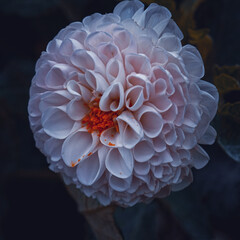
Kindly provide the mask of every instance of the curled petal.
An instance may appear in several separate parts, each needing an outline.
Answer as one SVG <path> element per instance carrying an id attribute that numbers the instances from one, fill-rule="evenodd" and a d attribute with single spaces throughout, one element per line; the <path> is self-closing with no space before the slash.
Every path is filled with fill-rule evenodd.
<path id="1" fill-rule="evenodd" d="M 106 155 L 108 151 L 106 148 L 102 147 L 96 152 L 91 155 L 84 161 L 80 162 L 78 166 L 76 171 L 79 182 L 87 186 L 89 186 L 95 183 L 102 175 L 105 169 L 105 161 Z"/>
<path id="2" fill-rule="evenodd" d="M 137 73 L 146 74 L 144 75 L 149 75 L 151 70 L 151 67 L 149 59 L 144 55 L 142 54 L 127 54 L 125 58 L 125 66 L 127 74 L 129 74 L 133 72 Z"/>
<path id="3" fill-rule="evenodd" d="M 139 9 L 143 11 L 144 7 L 144 4 L 139 1 L 135 0 L 131 1 L 123 1 L 118 4 L 114 9 L 113 13 L 118 15 L 121 17 L 121 21 L 122 20 L 129 18 L 133 18 L 132 17 L 135 13 Z"/>
<path id="4" fill-rule="evenodd" d="M 85 74 L 85 78 L 90 87 L 97 92 L 102 93 L 106 90 L 109 85 L 108 83 L 102 75 L 93 71 L 89 70 L 86 70 Z"/>
<path id="5" fill-rule="evenodd" d="M 125 72 L 124 67 L 121 61 L 118 60 L 114 58 L 112 58 L 108 63 L 106 67 L 106 75 L 107 79 L 110 84 L 115 82 L 119 82 L 122 83 L 123 86 L 125 86 Z"/>
<path id="6" fill-rule="evenodd" d="M 99 141 L 96 133 L 92 133 L 87 132 L 87 130 L 83 128 L 82 128 L 72 134 L 68 137 L 66 139 L 63 144 L 62 151 L 62 156 L 63 160 L 67 166 L 73 167 L 77 165 L 80 161 L 86 161 L 87 157 L 94 153 L 97 149 L 97 145 Z"/>
<path id="7" fill-rule="evenodd" d="M 188 104 L 186 108 L 184 119 L 183 123 L 188 126 L 193 128 L 197 126 L 201 118 L 201 115 L 197 107 L 190 104 Z"/>
<path id="8" fill-rule="evenodd" d="M 92 94 L 90 90 L 84 86 L 80 84 L 74 80 L 70 80 L 67 84 L 67 89 L 69 93 L 76 97 L 81 98 L 87 103 L 90 102 L 91 98 L 92 98 Z"/>
<path id="9" fill-rule="evenodd" d="M 74 121 L 70 118 L 69 117 L 66 112 L 59 108 L 49 108 L 49 109 L 42 113 L 42 125 L 44 130 L 48 135 L 58 139 L 64 139 L 80 126 L 80 124 Z"/>
<path id="10" fill-rule="evenodd" d="M 174 122 L 174 121 L 176 118 L 178 114 L 178 109 L 175 104 L 171 104 L 173 105 L 166 111 L 161 114 L 163 119 L 167 122 Z"/>
<path id="11" fill-rule="evenodd" d="M 135 111 L 139 109 L 143 104 L 144 100 L 144 95 L 143 90 L 145 89 L 141 86 L 134 86 L 130 88 L 126 91 L 125 99 L 126 107 L 131 111 Z"/>
<path id="12" fill-rule="evenodd" d="M 115 127 L 107 129 L 101 133 L 100 140 L 102 144 L 108 147 L 115 147 L 113 148 L 123 147 L 123 143 L 121 134 L 118 132 L 117 132 Z"/>
<path id="13" fill-rule="evenodd" d="M 209 161 L 209 157 L 207 153 L 206 153 L 198 144 L 195 148 L 190 150 L 191 158 L 193 167 L 197 168 L 195 169 L 200 169 L 204 167 L 208 162 Z"/>
<path id="14" fill-rule="evenodd" d="M 174 63 L 169 63 L 166 68 L 171 75 L 174 80 L 174 84 L 175 83 L 187 82 L 188 81 L 187 77 L 183 74 L 178 66 Z"/>
<path id="15" fill-rule="evenodd" d="M 154 66 L 155 65 L 159 66 L 164 65 L 167 63 L 168 59 L 168 58 L 167 54 L 165 50 L 161 48 L 154 47 L 152 50 L 151 55 L 150 53 L 150 58 L 151 64 Z"/>
<path id="16" fill-rule="evenodd" d="M 105 161 L 106 167 L 111 174 L 119 178 L 124 179 L 129 177 L 132 175 L 133 167 L 133 157 L 131 151 L 125 148 L 114 148 L 110 149 L 106 157 L 106 163 Z"/>
<path id="17" fill-rule="evenodd" d="M 46 50 L 48 53 L 54 53 L 58 51 L 62 43 L 62 40 L 58 39 L 54 39 L 48 43 Z"/>
<path id="18" fill-rule="evenodd" d="M 122 137 L 123 146 L 129 149 L 134 147 L 141 139 L 143 136 L 143 131 L 140 125 L 136 120 L 133 115 L 130 111 L 124 111 L 118 116 L 116 120 L 117 120 L 119 128 L 119 131 Z"/>
<path id="19" fill-rule="evenodd" d="M 74 39 L 68 38 L 64 40 L 61 45 L 59 49 L 59 53 L 64 56 L 69 57 L 71 56 L 74 51 L 78 49 L 82 49 L 83 47 L 83 45 L 78 41 Z"/>
<path id="20" fill-rule="evenodd" d="M 142 27 L 145 27 L 153 29 L 158 35 L 158 36 L 162 33 L 164 29 L 167 25 L 171 17 L 171 13 L 169 12 L 167 8 L 160 6 L 156 4 L 153 3 L 149 5 L 149 6 L 141 15 L 141 17 L 140 18 L 138 14 L 138 18 L 134 17 L 133 18 L 137 23 L 139 25 Z"/>
<path id="21" fill-rule="evenodd" d="M 145 175 L 149 173 L 150 169 L 150 164 L 148 162 L 144 162 L 138 163 L 140 162 L 135 162 L 134 165 L 134 172 L 138 175 Z"/>
<path id="22" fill-rule="evenodd" d="M 154 154 L 154 150 L 151 143 L 149 141 L 145 140 L 141 141 L 134 147 L 133 155 L 134 153 L 134 158 L 135 158 L 137 162 L 147 162 Z"/>
<path id="23" fill-rule="evenodd" d="M 209 126 L 206 131 L 203 135 L 198 141 L 199 144 L 208 144 L 210 145 L 214 143 L 216 138 L 217 134 L 215 130 L 212 126 Z"/>
<path id="24" fill-rule="evenodd" d="M 86 69 L 88 70 L 92 70 L 96 72 L 104 75 L 105 71 L 105 67 L 103 63 L 95 53 L 90 51 L 87 51 L 83 49 L 78 49 L 80 50 L 76 50 L 71 57 L 71 60 L 72 64 L 79 68 L 80 68 L 84 73 Z"/>
<path id="25" fill-rule="evenodd" d="M 173 19 L 170 19 L 167 25 L 163 31 L 162 34 L 163 35 L 167 33 L 173 34 L 181 40 L 182 40 L 184 36 L 183 35 L 183 34 L 177 25 L 174 21 Z"/>
<path id="26" fill-rule="evenodd" d="M 136 113 L 135 115 L 137 119 L 141 124 L 143 128 L 143 130 L 147 137 L 153 138 L 159 135 L 162 129 L 163 125 L 163 121 L 161 116 L 153 107 L 145 105 L 143 105 Z"/>
<path id="27" fill-rule="evenodd" d="M 165 150 L 166 148 L 166 144 L 162 137 L 163 136 L 158 135 L 160 136 L 158 136 L 152 139 L 153 143 L 154 150 L 157 152 L 161 152 Z"/>
<path id="28" fill-rule="evenodd" d="M 149 97 L 151 89 L 151 83 L 146 75 L 142 74 L 130 73 L 132 74 L 128 75 L 126 79 L 128 87 L 137 86 L 141 86 L 143 87 L 144 99 L 147 100 L 149 99 Z"/>
<path id="29" fill-rule="evenodd" d="M 124 103 L 124 89 L 121 83 L 120 82 L 116 82 L 108 87 L 103 94 L 100 100 L 99 105 L 100 109 L 103 111 L 118 111 L 123 107 Z"/>
<path id="30" fill-rule="evenodd" d="M 97 32 L 93 32 L 88 35 L 85 40 L 84 45 L 88 48 L 96 53 L 99 46 L 104 43 L 108 43 L 113 41 L 113 40 L 110 34 L 107 33 L 102 31 L 95 31 Z"/>
<path id="31" fill-rule="evenodd" d="M 78 121 L 82 119 L 89 111 L 89 109 L 85 102 L 82 99 L 76 98 L 72 100 L 68 103 L 68 104 L 66 108 L 66 112 L 70 118 L 76 121 Z"/>
<path id="32" fill-rule="evenodd" d="M 173 34 L 169 33 L 164 33 L 160 38 L 157 43 L 157 46 L 164 48 L 166 51 L 173 52 L 178 52 L 180 51 L 182 47 L 181 42 L 179 38 Z"/>
<path id="33" fill-rule="evenodd" d="M 49 157 L 50 155 L 51 160 L 55 162 L 60 160 L 61 158 L 61 152 L 63 141 L 64 140 L 61 140 L 50 137 L 49 139 L 44 142 L 44 151 Z"/>
<path id="34" fill-rule="evenodd" d="M 150 101 L 154 107 L 155 107 L 157 111 L 161 113 L 167 111 L 172 105 L 172 101 L 165 95 L 159 95 L 161 94 L 154 96 Z"/>
<path id="35" fill-rule="evenodd" d="M 117 60 L 122 60 L 122 58 L 118 48 L 117 47 L 117 46 L 111 43 L 104 43 L 106 44 L 101 44 L 97 49 L 98 55 L 102 61 L 106 64 L 111 60 L 111 59 L 116 61 Z"/>
<path id="36" fill-rule="evenodd" d="M 50 70 L 46 76 L 45 83 L 48 88 L 55 89 L 62 89 L 69 76 L 71 72 L 76 71 L 74 68 L 66 64 L 55 64 Z"/>
<path id="37" fill-rule="evenodd" d="M 180 51 L 180 56 L 182 57 L 184 64 L 185 67 L 188 73 L 191 77 L 200 79 L 201 78 L 204 76 L 204 65 L 201 56 L 196 48 L 190 45 L 187 45 L 183 47 L 181 53 Z"/>
<path id="38" fill-rule="evenodd" d="M 159 78 L 153 83 L 154 95 L 164 95 L 166 93 L 167 85 L 165 80 L 161 78 Z"/>
<path id="39" fill-rule="evenodd" d="M 132 181 L 132 177 L 124 178 L 125 179 L 117 177 L 113 175 L 110 175 L 109 180 L 109 184 L 112 188 L 114 190 L 119 192 L 123 192 L 127 190 L 130 186 Z"/>

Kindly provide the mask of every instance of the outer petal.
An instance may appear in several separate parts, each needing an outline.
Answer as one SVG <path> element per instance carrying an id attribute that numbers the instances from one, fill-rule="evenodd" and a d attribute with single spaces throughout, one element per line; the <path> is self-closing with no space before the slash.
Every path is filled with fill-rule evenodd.
<path id="1" fill-rule="evenodd" d="M 79 163 L 79 164 L 76 171 L 79 182 L 87 186 L 91 186 L 93 184 L 101 177 L 105 169 L 105 161 L 106 155 L 108 151 L 106 148 L 103 147 L 89 157 L 84 161 Z"/>
<path id="2" fill-rule="evenodd" d="M 64 141 L 62 149 L 62 156 L 63 160 L 67 166 L 73 167 L 81 161 L 85 160 L 86 158 L 97 150 L 98 138 L 97 134 L 95 133 L 91 134 L 85 129 L 83 128 L 72 134 Z"/>
<path id="3" fill-rule="evenodd" d="M 106 167 L 111 174 L 119 178 L 120 178 L 124 179 L 129 177 L 132 175 L 133 167 L 133 157 L 131 151 L 125 148 L 112 148 L 108 153 L 106 159 Z"/>
<path id="4" fill-rule="evenodd" d="M 144 8 L 144 4 L 137 0 L 132 0 L 134 1 L 123 1 L 121 2 L 114 8 L 113 13 L 118 15 L 120 16 L 122 20 L 129 18 L 133 18 L 132 17 L 139 8 L 142 12 Z"/>
<path id="5" fill-rule="evenodd" d="M 190 150 L 191 156 L 192 164 L 196 169 L 200 169 L 204 167 L 208 162 L 209 161 L 209 157 L 207 153 L 198 145 L 194 148 L 195 149 Z"/>

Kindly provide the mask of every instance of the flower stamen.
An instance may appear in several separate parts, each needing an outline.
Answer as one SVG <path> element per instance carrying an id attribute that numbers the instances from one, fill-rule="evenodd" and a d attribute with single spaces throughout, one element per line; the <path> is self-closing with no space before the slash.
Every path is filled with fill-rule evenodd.
<path id="1" fill-rule="evenodd" d="M 114 127 L 118 133 L 119 131 L 118 125 L 116 119 L 118 117 L 119 113 L 119 111 L 115 112 L 110 111 L 106 112 L 102 111 L 99 107 L 99 103 L 100 99 L 99 98 L 95 98 L 89 105 L 90 111 L 82 120 L 82 124 L 86 127 L 89 133 L 91 133 L 97 130 L 99 137 L 103 131 L 109 128 Z"/>

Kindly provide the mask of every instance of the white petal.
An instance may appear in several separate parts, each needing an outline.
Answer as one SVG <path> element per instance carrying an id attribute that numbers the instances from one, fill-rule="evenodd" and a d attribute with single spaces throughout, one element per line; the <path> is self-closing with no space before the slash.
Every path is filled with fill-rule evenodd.
<path id="1" fill-rule="evenodd" d="M 134 165 L 134 172 L 139 175 L 145 175 L 149 173 L 150 168 L 150 164 L 148 162 L 144 162 L 138 163 L 140 162 L 135 162 Z"/>
<path id="2" fill-rule="evenodd" d="M 154 150 L 157 152 L 161 152 L 165 150 L 166 148 L 166 144 L 162 137 L 163 136 L 158 135 L 160 136 L 156 136 L 158 137 L 152 139 L 153 143 Z"/>
<path id="3" fill-rule="evenodd" d="M 133 148 L 141 139 L 143 136 L 143 131 L 140 125 L 136 120 L 133 115 L 130 111 L 125 111 L 121 113 L 116 120 L 117 120 L 119 127 L 119 131 L 122 137 L 123 146 L 129 149 Z"/>
<path id="4" fill-rule="evenodd" d="M 63 86 L 71 73 L 72 72 L 76 71 L 76 69 L 65 64 L 55 64 L 50 70 L 46 76 L 45 82 L 47 87 L 53 89 L 62 89 L 63 87 Z"/>
<path id="5" fill-rule="evenodd" d="M 172 34 L 169 33 L 163 34 L 159 40 L 158 39 L 157 46 L 164 48 L 166 51 L 173 52 L 178 52 L 180 51 L 182 47 L 180 39 L 176 36 Z"/>
<path id="6" fill-rule="evenodd" d="M 163 152 L 158 153 L 158 156 L 161 161 L 161 163 L 169 163 L 173 161 L 173 159 L 171 155 L 168 150 L 164 150 Z"/>
<path id="7" fill-rule="evenodd" d="M 114 40 L 114 42 L 118 47 L 123 54 L 126 55 L 123 53 L 130 53 L 128 52 L 135 53 L 137 52 L 137 46 L 136 42 L 133 37 L 131 33 L 128 31 L 124 29 L 118 29 L 113 32 Z"/>
<path id="8" fill-rule="evenodd" d="M 192 164 L 196 169 L 200 169 L 204 167 L 208 162 L 209 161 L 209 157 L 207 153 L 198 145 L 194 148 L 195 149 L 190 150 L 191 156 Z"/>
<path id="9" fill-rule="evenodd" d="M 185 45 L 180 53 L 180 55 L 183 59 L 184 64 L 186 69 L 190 76 L 200 79 L 201 78 L 204 76 L 204 65 L 201 56 L 198 51 L 194 46 L 189 45 Z"/>
<path id="10" fill-rule="evenodd" d="M 199 111 L 197 107 L 190 104 L 188 104 L 186 108 L 184 119 L 183 123 L 188 126 L 193 128 L 196 127 L 200 120 L 201 116 Z"/>
<path id="11" fill-rule="evenodd" d="M 54 53 L 54 54 L 59 51 L 59 49 L 62 43 L 62 40 L 58 39 L 53 39 L 53 40 L 49 42 L 46 49 L 48 53 Z"/>
<path id="12" fill-rule="evenodd" d="M 144 96 L 143 91 L 144 90 L 142 86 L 134 86 L 130 88 L 126 91 L 125 98 L 125 104 L 127 108 L 131 111 L 135 111 L 139 109 L 143 104 L 144 100 Z"/>
<path id="13" fill-rule="evenodd" d="M 169 12 L 167 8 L 163 7 L 153 3 L 144 11 L 140 18 L 136 19 L 137 18 L 133 19 L 142 27 L 145 27 L 153 29 L 158 35 L 159 36 L 167 25 L 171 17 L 171 13 Z"/>
<path id="14" fill-rule="evenodd" d="M 141 124 L 143 128 L 143 130 L 147 137 L 153 138 L 159 135 L 162 129 L 163 123 L 163 121 L 161 115 L 153 108 L 151 106 L 143 105 L 136 113 L 135 115 L 137 119 Z"/>
<path id="15" fill-rule="evenodd" d="M 128 75 L 126 79 L 128 87 L 137 86 L 141 86 L 143 87 L 144 99 L 147 100 L 149 99 L 149 97 L 151 89 L 151 83 L 146 75 L 142 74 L 130 73 L 132 74 Z"/>
<path id="16" fill-rule="evenodd" d="M 45 93 L 41 95 L 41 101 L 39 107 L 42 112 L 44 112 L 47 108 L 55 106 L 59 106 L 66 105 L 72 98 L 72 97 L 67 91 L 63 90 L 59 90 L 57 91 L 51 91 L 45 92 Z"/>
<path id="17" fill-rule="evenodd" d="M 129 18 L 132 18 L 136 11 L 140 9 L 143 10 L 144 8 L 144 4 L 139 1 L 135 0 L 131 1 L 123 1 L 121 2 L 114 8 L 113 13 L 118 15 L 120 16 L 122 20 Z"/>
<path id="18" fill-rule="evenodd" d="M 121 147 L 123 146 L 122 137 L 120 133 L 116 131 L 116 129 L 115 127 L 104 130 L 101 134 L 100 139 L 100 140 L 102 144 L 108 147 L 112 147 L 116 148 Z"/>
<path id="19" fill-rule="evenodd" d="M 204 134 L 198 141 L 198 143 L 203 144 L 208 144 L 210 145 L 214 143 L 217 135 L 217 133 L 213 127 L 211 126 L 209 126 Z"/>
<path id="20" fill-rule="evenodd" d="M 124 103 L 124 90 L 122 85 L 120 82 L 116 82 L 108 87 L 103 94 L 100 100 L 99 105 L 100 109 L 103 111 L 118 111 L 123 107 Z"/>
<path id="21" fill-rule="evenodd" d="M 51 137 L 52 138 L 50 138 L 44 142 L 44 151 L 49 157 L 50 155 L 51 160 L 55 162 L 55 161 L 59 161 L 61 158 L 61 152 L 63 141 L 63 140 L 56 139 Z"/>
<path id="22" fill-rule="evenodd" d="M 119 178 L 123 178 L 123 179 L 127 178 L 132 175 L 133 167 L 133 157 L 131 151 L 125 148 L 112 148 L 108 153 L 106 159 L 106 167 L 110 173 Z"/>
<path id="23" fill-rule="evenodd" d="M 175 121 L 176 118 L 178 114 L 178 109 L 174 103 L 169 109 L 161 114 L 163 119 L 167 122 L 171 122 Z"/>
<path id="24" fill-rule="evenodd" d="M 153 85 L 154 91 L 154 95 L 164 95 L 166 93 L 167 85 L 165 80 L 161 78 L 159 78 L 155 81 L 154 81 Z"/>
<path id="25" fill-rule="evenodd" d="M 196 135 L 194 135 L 191 133 L 184 133 L 184 137 L 185 137 L 184 141 L 182 145 L 184 149 L 191 149 L 197 144 L 197 140 L 195 136 Z"/>
<path id="26" fill-rule="evenodd" d="M 187 102 L 187 101 L 184 95 L 182 88 L 179 84 L 176 84 L 175 87 L 175 92 L 169 97 L 173 103 L 177 106 L 185 106 Z"/>
<path id="27" fill-rule="evenodd" d="M 78 41 L 74 39 L 68 38 L 64 40 L 61 45 L 59 49 L 59 53 L 64 56 L 71 56 L 72 54 L 75 50 L 84 48 L 82 44 Z"/>
<path id="28" fill-rule="evenodd" d="M 172 105 L 172 103 L 166 95 L 159 95 L 161 94 L 154 96 L 150 101 L 152 104 L 157 110 L 157 111 L 161 113 L 167 111 Z"/>
<path id="29" fill-rule="evenodd" d="M 90 102 L 91 98 L 92 98 L 92 94 L 90 90 L 81 84 L 80 84 L 74 80 L 70 80 L 67 84 L 67 88 L 68 92 L 75 96 L 79 97 L 83 97 L 82 98 L 86 103 Z"/>
<path id="30" fill-rule="evenodd" d="M 173 34 L 181 40 L 182 40 L 184 36 L 183 35 L 183 34 L 177 25 L 174 21 L 173 19 L 170 19 L 167 25 L 162 33 L 163 34 L 164 34 L 168 33 Z"/>
<path id="31" fill-rule="evenodd" d="M 85 74 L 85 78 L 90 87 L 97 92 L 102 93 L 106 90 L 109 85 L 108 83 L 102 75 L 93 71 L 87 70 L 86 70 Z"/>
<path id="32" fill-rule="evenodd" d="M 132 178 L 130 177 L 124 179 L 117 177 L 113 175 L 110 175 L 109 180 L 109 184 L 111 188 L 118 192 L 123 192 L 127 190 L 130 186 L 132 181 Z"/>
<path id="33" fill-rule="evenodd" d="M 82 99 L 76 98 L 72 100 L 68 103 L 66 110 L 66 112 L 70 118 L 76 121 L 78 121 L 82 119 L 89 111 L 89 109 L 85 102 Z"/>
<path id="34" fill-rule="evenodd" d="M 78 166 L 76 171 L 77 177 L 80 182 L 81 183 L 87 186 L 90 186 L 96 182 L 102 175 L 104 171 L 105 167 L 105 160 L 106 154 L 103 155 L 105 156 L 101 156 L 103 151 L 102 150 L 99 154 L 99 149 L 98 152 L 96 152 L 91 155 L 84 161 L 80 162 Z"/>
<path id="35" fill-rule="evenodd" d="M 30 97 L 30 99 L 28 105 L 28 112 L 31 117 L 40 117 L 41 113 L 40 108 L 39 110 L 40 99 L 41 95 L 39 94 L 35 94 L 34 96 Z"/>
<path id="36" fill-rule="evenodd" d="M 150 55 L 150 59 L 151 63 L 154 67 L 154 65 L 160 66 L 161 65 L 165 65 L 167 63 L 168 59 L 168 58 L 167 54 L 165 50 L 161 48 L 154 47 L 152 50 L 151 54 Z"/>
<path id="37" fill-rule="evenodd" d="M 125 86 L 125 70 L 122 62 L 114 58 L 113 58 L 107 63 L 106 70 L 106 75 L 107 79 L 110 84 L 113 83 L 118 82 L 122 83 L 123 86 Z"/>
<path id="38" fill-rule="evenodd" d="M 175 85 L 177 83 L 187 82 L 188 80 L 186 76 L 182 73 L 180 69 L 177 65 L 178 64 L 173 63 L 169 63 L 166 68 L 171 75 L 173 79 Z"/>
<path id="39" fill-rule="evenodd" d="M 96 31 L 91 33 L 90 33 L 85 40 L 84 45 L 85 45 L 87 49 L 89 49 L 94 52 L 97 53 L 98 46 L 104 43 L 108 43 L 113 41 L 111 35 L 105 32 L 100 31 Z"/>
<path id="40" fill-rule="evenodd" d="M 80 68 L 84 73 L 86 69 L 88 70 L 92 70 L 103 75 L 105 74 L 105 67 L 103 63 L 95 53 L 91 51 L 87 51 L 83 49 L 82 49 L 75 51 L 71 57 L 71 61 L 73 64 L 74 65 L 79 68 Z"/>
<path id="41" fill-rule="evenodd" d="M 125 66 L 127 74 L 129 74 L 133 72 L 137 73 L 141 73 L 147 75 L 149 75 L 151 70 L 151 65 L 149 60 L 145 55 L 141 54 L 127 54 L 125 58 Z"/>
<path id="42" fill-rule="evenodd" d="M 96 133 L 90 133 L 85 129 L 83 128 L 72 134 L 64 141 L 62 149 L 62 156 L 63 160 L 67 166 L 73 167 L 81 161 L 87 161 L 87 159 L 88 155 L 93 154 L 96 150 L 97 145 L 99 141 Z"/>
<path id="43" fill-rule="evenodd" d="M 140 141 L 134 148 L 134 158 L 139 162 L 145 162 L 149 160 L 153 156 L 155 151 L 154 150 L 152 145 L 149 141 L 145 140 L 142 140 L 144 141 Z"/>
<path id="44" fill-rule="evenodd" d="M 99 56 L 102 61 L 106 64 L 111 60 L 117 61 L 115 60 L 121 60 L 122 62 L 121 52 L 120 54 L 119 50 L 115 44 L 109 43 L 104 43 L 106 44 L 101 44 L 97 49 L 98 56 Z"/>
<path id="45" fill-rule="evenodd" d="M 166 134 L 165 135 L 165 140 L 166 144 L 171 145 L 173 145 L 177 139 L 177 137 L 176 132 L 174 128 L 172 128 L 171 131 Z"/>
<path id="46" fill-rule="evenodd" d="M 80 124 L 79 123 L 75 123 L 64 111 L 58 108 L 50 108 L 44 112 L 42 116 L 42 125 L 44 130 L 48 135 L 58 139 L 63 139 L 65 138 L 80 126 Z"/>

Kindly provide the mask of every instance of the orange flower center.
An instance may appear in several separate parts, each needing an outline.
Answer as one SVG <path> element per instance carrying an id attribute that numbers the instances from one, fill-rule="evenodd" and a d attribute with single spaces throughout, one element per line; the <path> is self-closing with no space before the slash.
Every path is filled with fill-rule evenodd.
<path id="1" fill-rule="evenodd" d="M 93 133 L 91 132 L 97 131 L 99 135 L 100 136 L 103 131 L 109 128 L 114 127 L 115 127 L 117 132 L 119 131 L 118 126 L 116 119 L 118 117 L 119 113 L 120 112 L 111 112 L 113 111 L 106 112 L 102 111 L 99 107 L 99 103 L 100 99 L 99 98 L 95 98 L 89 105 L 90 111 L 82 120 L 82 124 L 87 128 L 88 132 Z"/>

